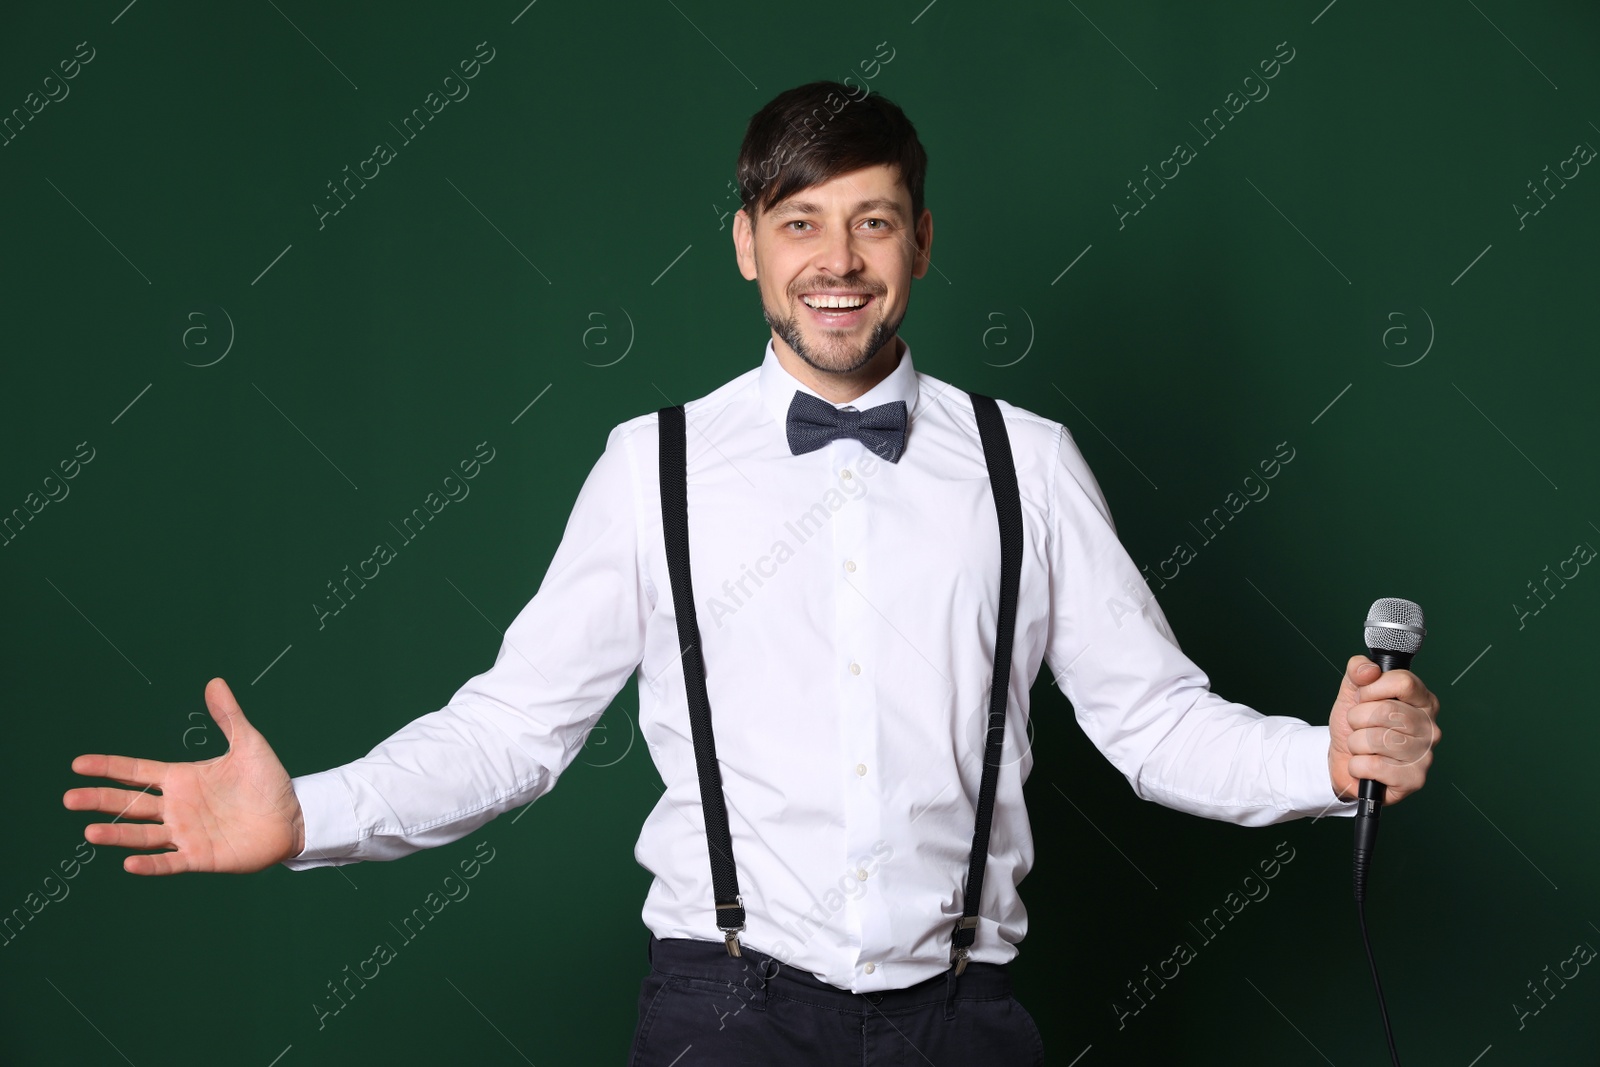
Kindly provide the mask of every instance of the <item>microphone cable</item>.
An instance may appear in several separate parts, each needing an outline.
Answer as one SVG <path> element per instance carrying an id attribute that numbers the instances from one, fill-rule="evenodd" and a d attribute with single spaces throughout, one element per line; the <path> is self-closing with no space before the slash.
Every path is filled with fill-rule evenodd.
<path id="1" fill-rule="evenodd" d="M 1361 934 L 1376 992 L 1390 1059 L 1394 1067 L 1400 1067 L 1400 1062 L 1396 1048 L 1379 975 L 1370 940 L 1365 916 L 1363 894 L 1358 894 L 1356 904 Z"/>

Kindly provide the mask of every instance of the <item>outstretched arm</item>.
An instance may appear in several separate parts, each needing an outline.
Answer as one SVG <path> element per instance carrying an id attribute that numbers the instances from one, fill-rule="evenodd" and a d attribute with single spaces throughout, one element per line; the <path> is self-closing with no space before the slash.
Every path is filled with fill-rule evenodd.
<path id="1" fill-rule="evenodd" d="M 222 678 L 210 681 L 205 701 L 231 747 L 223 756 L 195 763 L 171 763 L 109 755 L 80 755 L 71 766 L 76 773 L 113 780 L 129 788 L 85 787 L 64 794 L 67 809 L 111 813 L 113 820 L 87 825 L 84 837 L 93 844 L 168 851 L 128 856 L 123 867 L 134 874 L 171 874 L 192 871 L 250 872 L 281 862 L 293 869 L 389 858 L 456 840 L 504 811 L 542 796 L 581 749 L 585 736 L 641 659 L 648 599 L 637 565 L 637 480 L 624 431 L 618 427 L 587 478 L 540 589 L 509 626 L 494 666 L 464 683 L 446 707 L 418 717 L 372 749 L 368 755 L 336 768 L 291 779 L 262 735 L 250 725 Z"/>

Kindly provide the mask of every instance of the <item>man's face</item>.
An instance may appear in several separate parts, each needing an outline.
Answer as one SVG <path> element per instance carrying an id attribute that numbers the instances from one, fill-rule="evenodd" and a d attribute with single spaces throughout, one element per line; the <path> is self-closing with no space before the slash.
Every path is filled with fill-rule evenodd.
<path id="1" fill-rule="evenodd" d="M 765 211 L 753 224 L 743 209 L 737 214 L 733 233 L 742 276 L 758 281 L 764 316 L 774 332 L 774 346 L 786 346 L 799 359 L 823 374 L 850 374 L 861 370 L 876 354 L 890 349 L 908 305 L 911 279 L 925 276 L 932 237 L 931 211 L 912 224 L 910 193 L 899 179 L 897 167 L 875 164 L 798 192 Z M 827 309 L 811 306 L 839 301 L 864 305 Z"/>

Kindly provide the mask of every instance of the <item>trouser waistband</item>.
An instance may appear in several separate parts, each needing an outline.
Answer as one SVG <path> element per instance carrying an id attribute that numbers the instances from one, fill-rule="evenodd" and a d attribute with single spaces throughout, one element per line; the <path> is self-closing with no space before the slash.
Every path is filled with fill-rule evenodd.
<path id="1" fill-rule="evenodd" d="M 956 998 L 992 999 L 1012 995 L 1011 979 L 1007 965 L 970 961 L 959 977 L 952 966 L 942 973 L 908 987 L 861 993 L 840 989 L 799 968 L 783 965 L 775 957 L 743 945 L 741 957 L 730 956 L 723 942 L 684 938 L 660 938 L 650 935 L 649 956 L 652 969 L 662 974 L 728 985 L 759 1009 L 764 1009 L 768 992 L 823 1007 L 860 1013 L 906 1011 L 944 1000 L 947 1015 L 953 1015 Z"/>

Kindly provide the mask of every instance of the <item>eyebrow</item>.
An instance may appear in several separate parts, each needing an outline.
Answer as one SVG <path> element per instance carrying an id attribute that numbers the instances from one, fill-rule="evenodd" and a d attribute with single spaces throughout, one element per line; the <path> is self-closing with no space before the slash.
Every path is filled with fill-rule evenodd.
<path id="1" fill-rule="evenodd" d="M 885 198 L 872 198 L 857 203 L 852 213 L 857 214 L 868 211 L 878 211 L 892 214 L 899 220 L 904 221 L 904 214 L 901 206 L 897 201 Z M 823 210 L 821 206 L 811 202 L 790 200 L 772 209 L 768 214 L 770 218 L 779 218 L 799 214 L 820 214 Z"/>

